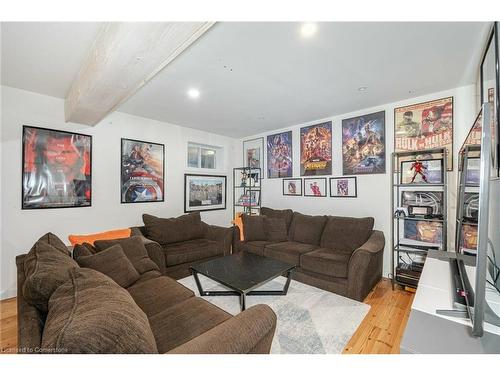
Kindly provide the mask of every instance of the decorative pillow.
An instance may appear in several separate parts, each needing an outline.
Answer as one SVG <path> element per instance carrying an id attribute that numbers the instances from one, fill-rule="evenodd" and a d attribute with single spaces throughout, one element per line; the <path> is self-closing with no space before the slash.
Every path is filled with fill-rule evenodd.
<path id="1" fill-rule="evenodd" d="M 108 240 L 100 240 L 95 242 L 94 244 L 98 251 L 102 251 L 115 245 L 119 244 L 127 258 L 128 258 L 139 274 L 143 274 L 149 271 L 159 271 L 159 267 L 149 256 L 141 237 L 136 236 L 124 239 Z"/>
<path id="2" fill-rule="evenodd" d="M 277 210 L 269 208 L 270 207 L 262 207 L 260 211 L 260 215 L 266 216 L 270 218 L 280 218 L 284 219 L 286 223 L 287 231 L 289 230 L 291 222 L 292 222 L 293 215 L 293 211 L 290 209 Z"/>
<path id="3" fill-rule="evenodd" d="M 43 332 L 41 350 L 46 353 L 108 353 L 112 354 L 141 353 L 158 353 L 154 336 L 145 313 L 140 309 L 126 290 L 120 287 L 108 277 L 96 271 L 89 269 L 82 268 L 72 270 L 69 280 L 56 290 L 49 301 L 49 309 Z"/>
<path id="4" fill-rule="evenodd" d="M 82 256 L 87 256 L 95 254 L 98 252 L 96 248 L 92 245 L 88 243 L 84 243 L 82 244 L 78 244 L 74 246 L 73 253 L 73 258 L 76 260 Z"/>
<path id="5" fill-rule="evenodd" d="M 267 240 L 266 233 L 264 227 L 264 221 L 265 217 L 261 215 L 252 215 L 242 214 L 242 219 L 245 235 L 245 242 L 254 241 L 263 241 Z"/>
<path id="6" fill-rule="evenodd" d="M 366 242 L 372 233 L 374 224 L 374 218 L 370 217 L 360 218 L 348 217 L 328 216 L 327 221 L 321 239 L 321 247 L 331 248 L 331 249 L 344 251 L 345 250 L 354 250 L 358 248 Z"/>
<path id="7" fill-rule="evenodd" d="M 69 235 L 68 238 L 72 245 L 74 246 L 78 244 L 89 243 L 93 245 L 96 240 L 104 240 L 124 238 L 130 237 L 131 233 L 131 228 L 126 228 L 124 229 L 119 229 L 102 232 L 92 234 L 84 235 Z"/>
<path id="8" fill-rule="evenodd" d="M 54 291 L 61 285 L 69 279 L 69 272 L 73 269 L 79 266 L 71 257 L 64 254 L 58 249 L 41 239 L 34 244 L 34 245 L 24 259 L 25 282 L 22 287 L 23 295 L 27 302 L 42 311 L 47 311 L 47 306 L 49 299 Z"/>
<path id="9" fill-rule="evenodd" d="M 294 241 L 314 245 L 320 245 L 321 236 L 326 222 L 326 216 L 317 216 L 305 215 L 295 212 L 293 215 L 293 219 L 290 228 L 290 237 L 292 241 Z"/>
<path id="10" fill-rule="evenodd" d="M 140 276 L 129 259 L 128 259 L 123 251 L 121 246 L 117 244 L 111 247 L 97 253 L 97 254 L 79 257 L 77 260 L 78 264 L 82 267 L 93 269 L 107 275 L 123 288 L 127 288 L 136 282 Z"/>
<path id="11" fill-rule="evenodd" d="M 50 232 L 48 232 L 39 239 L 38 241 L 42 241 L 47 242 L 47 243 L 63 253 L 64 254 L 71 257 L 71 254 L 67 247 L 61 239 L 54 234 Z"/>
<path id="12" fill-rule="evenodd" d="M 173 243 L 203 238 L 204 234 L 204 230 L 199 211 L 181 216 L 177 218 L 159 218 L 155 216 L 147 214 L 143 214 L 143 220 L 145 227 L 146 237 L 163 245 Z"/>
<path id="13" fill-rule="evenodd" d="M 264 229 L 266 236 L 267 241 L 276 242 L 283 242 L 288 240 L 287 229 L 285 220 L 280 218 L 269 218 L 265 217 L 264 220 Z"/>

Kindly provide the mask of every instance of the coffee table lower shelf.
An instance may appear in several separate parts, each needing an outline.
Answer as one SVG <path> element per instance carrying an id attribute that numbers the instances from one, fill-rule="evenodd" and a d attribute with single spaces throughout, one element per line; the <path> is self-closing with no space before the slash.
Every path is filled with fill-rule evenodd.
<path id="1" fill-rule="evenodd" d="M 288 291 L 291 279 L 293 268 L 287 271 L 286 274 L 287 279 L 285 284 L 282 290 L 252 290 L 254 289 L 264 284 L 264 283 L 259 284 L 254 286 L 252 289 L 243 291 L 237 289 L 218 280 L 211 278 L 210 276 L 204 275 L 205 276 L 233 290 L 217 291 L 204 291 L 198 276 L 198 272 L 191 267 L 190 269 L 192 273 L 196 283 L 200 296 L 239 296 L 240 298 L 241 311 L 244 311 L 246 308 L 246 296 L 251 295 L 286 295 Z M 281 276 L 280 274 L 275 277 Z M 267 282 L 271 280 L 267 280 Z"/>

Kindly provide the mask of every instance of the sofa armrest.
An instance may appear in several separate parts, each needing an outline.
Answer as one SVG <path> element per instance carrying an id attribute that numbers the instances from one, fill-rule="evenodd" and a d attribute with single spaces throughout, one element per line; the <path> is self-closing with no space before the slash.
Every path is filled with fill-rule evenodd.
<path id="1" fill-rule="evenodd" d="M 131 236 L 140 236 L 146 248 L 148 255 L 158 266 L 162 275 L 166 275 L 166 263 L 164 251 L 161 245 L 157 242 L 149 239 L 143 235 L 139 228 L 133 227 L 131 230 Z"/>
<path id="2" fill-rule="evenodd" d="M 179 346 L 168 352 L 168 354 L 245 354 L 249 353 L 258 354 L 269 354 L 276 326 L 276 316 L 273 310 L 269 306 L 260 304 L 252 307 L 229 319 L 197 337 Z"/>
<path id="3" fill-rule="evenodd" d="M 242 252 L 242 247 L 243 243 L 240 238 L 240 229 L 239 227 L 235 225 L 233 228 L 233 235 L 232 252 L 235 253 L 239 253 L 241 250 Z"/>
<path id="4" fill-rule="evenodd" d="M 385 245 L 385 240 L 383 232 L 374 230 L 368 240 L 360 247 L 354 251 L 349 260 L 348 273 L 348 290 L 347 297 L 360 301 L 364 300 L 370 291 L 377 283 L 381 279 L 382 275 L 383 252 Z"/>
<path id="5" fill-rule="evenodd" d="M 219 226 L 204 224 L 206 225 L 204 238 L 210 240 L 218 242 L 220 247 L 222 247 L 224 255 L 230 255 L 231 251 L 233 236 L 233 228 L 231 227 L 228 228 Z"/>

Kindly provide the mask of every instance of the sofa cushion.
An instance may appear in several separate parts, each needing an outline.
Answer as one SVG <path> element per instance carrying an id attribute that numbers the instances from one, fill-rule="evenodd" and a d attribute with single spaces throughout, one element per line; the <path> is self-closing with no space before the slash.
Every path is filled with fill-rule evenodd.
<path id="1" fill-rule="evenodd" d="M 354 250 L 358 248 L 368 240 L 373 230 L 374 220 L 372 217 L 358 218 L 346 217 L 328 216 L 327 221 L 321 239 L 320 246 L 324 248 L 331 248 L 337 250 Z"/>
<path id="2" fill-rule="evenodd" d="M 264 221 L 265 217 L 260 215 L 251 215 L 243 214 L 242 219 L 244 229 L 245 237 L 245 241 L 266 241 L 266 235 L 264 225 Z"/>
<path id="3" fill-rule="evenodd" d="M 161 244 L 168 244 L 203 238 L 204 234 L 204 230 L 199 211 L 181 216 L 177 218 L 159 218 L 153 215 L 143 214 L 143 221 L 145 225 L 145 229 L 146 237 Z"/>
<path id="4" fill-rule="evenodd" d="M 194 296 L 194 293 L 189 289 L 169 277 L 161 276 L 143 282 L 137 283 L 127 289 L 136 303 L 146 314 L 149 318 L 158 313 L 176 304 Z"/>
<path id="5" fill-rule="evenodd" d="M 266 216 L 270 218 L 281 218 L 285 220 L 287 228 L 287 230 L 289 230 L 291 222 L 292 222 L 293 212 L 291 209 L 277 210 L 266 207 L 262 207 L 260 211 L 260 214 Z"/>
<path id="6" fill-rule="evenodd" d="M 301 243 L 297 242 L 288 241 L 267 245 L 264 249 L 264 255 L 290 264 L 300 266 L 300 259 L 301 255 L 309 252 L 314 250 L 318 247 L 314 245 Z"/>
<path id="7" fill-rule="evenodd" d="M 189 262 L 197 261 L 203 259 L 213 257 L 219 255 L 223 255 L 223 250 L 216 241 L 214 241 L 203 239 L 198 239 L 189 241 L 166 245 L 164 248 L 166 253 L 166 262 L 167 266 L 171 266 Z"/>
<path id="8" fill-rule="evenodd" d="M 99 240 L 94 243 L 95 247 L 100 251 L 101 251 L 114 245 L 118 244 L 122 247 L 123 251 L 140 274 L 154 270 L 159 271 L 159 268 L 156 263 L 152 261 L 148 255 L 147 250 L 140 236 L 134 236 L 129 238 L 109 240 Z"/>
<path id="9" fill-rule="evenodd" d="M 24 261 L 25 281 L 22 287 L 23 295 L 27 302 L 42 311 L 47 311 L 49 298 L 55 290 L 69 279 L 71 270 L 80 267 L 72 258 L 48 243 L 41 239 L 34 244 L 34 245 L 25 257 Z"/>
<path id="10" fill-rule="evenodd" d="M 108 276 L 122 287 L 126 288 L 133 284 L 141 277 L 129 259 L 128 259 L 123 251 L 121 246 L 117 244 L 104 250 L 92 255 L 82 256 L 77 259 L 78 264 L 82 267 L 93 269 L 102 273 Z"/>
<path id="11" fill-rule="evenodd" d="M 249 252 L 255 254 L 255 255 L 264 256 L 264 250 L 265 246 L 266 246 L 273 243 L 274 242 L 266 241 L 251 241 L 249 242 L 245 242 L 241 244 L 241 250 Z"/>
<path id="12" fill-rule="evenodd" d="M 288 240 L 287 228 L 285 220 L 281 218 L 270 218 L 264 217 L 264 226 L 265 236 L 267 241 L 276 242 L 282 242 Z"/>
<path id="13" fill-rule="evenodd" d="M 55 248 L 65 255 L 70 256 L 71 256 L 71 254 L 67 247 L 61 239 L 54 234 L 50 232 L 49 232 L 44 235 L 40 237 L 38 241 L 42 241 L 47 243 Z"/>
<path id="14" fill-rule="evenodd" d="M 306 215 L 296 212 L 293 215 L 293 219 L 290 228 L 289 234 L 290 240 L 297 242 L 305 243 L 313 245 L 319 245 L 321 240 L 322 233 L 326 222 L 326 216 L 318 216 Z"/>
<path id="15" fill-rule="evenodd" d="M 49 302 L 49 309 L 42 337 L 42 350 L 46 352 L 59 353 L 157 353 L 156 343 L 146 315 L 137 305 L 127 291 L 119 286 L 108 277 L 94 270 L 82 268 L 75 268 L 70 273 L 70 278 L 54 292 Z"/>
<path id="16" fill-rule="evenodd" d="M 149 271 L 144 273 L 140 275 L 140 277 L 136 282 L 134 285 L 148 280 L 162 276 L 161 272 L 160 271 L 152 270 L 154 271 Z"/>
<path id="17" fill-rule="evenodd" d="M 327 248 L 320 248 L 302 255 L 300 263 L 301 268 L 308 271 L 334 277 L 346 278 L 348 274 L 348 267 L 349 261 L 352 251 L 348 250 L 335 250 Z"/>
<path id="18" fill-rule="evenodd" d="M 170 308 L 159 313 L 150 318 L 150 322 L 153 333 L 155 337 L 159 353 L 164 353 L 176 347 L 189 341 L 232 317 L 230 314 L 202 299 L 198 297 L 193 297 L 175 305 Z"/>
<path id="19" fill-rule="evenodd" d="M 85 243 L 81 244 L 78 244 L 74 246 L 73 251 L 73 257 L 76 261 L 79 257 L 92 255 L 97 253 L 98 251 L 94 246 L 89 243 Z"/>

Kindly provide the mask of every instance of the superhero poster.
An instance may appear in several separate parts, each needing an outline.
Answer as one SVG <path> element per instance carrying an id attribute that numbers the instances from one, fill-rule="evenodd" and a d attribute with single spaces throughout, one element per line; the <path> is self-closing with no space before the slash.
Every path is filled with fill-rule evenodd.
<path id="1" fill-rule="evenodd" d="M 301 176 L 330 175 L 332 172 L 332 122 L 326 122 L 325 123 L 304 127 L 300 129 L 300 160 Z"/>
<path id="2" fill-rule="evenodd" d="M 164 145 L 160 144 L 129 139 L 122 139 L 121 140 L 121 203 L 159 202 L 164 201 Z"/>
<path id="3" fill-rule="evenodd" d="M 453 97 L 449 97 L 441 99 L 413 105 L 397 108 L 394 110 L 395 128 L 395 152 L 428 150 L 432 149 L 445 147 L 447 150 L 447 170 L 453 170 Z"/>
<path id="4" fill-rule="evenodd" d="M 293 167 L 292 158 L 292 131 L 267 136 L 267 177 L 270 178 L 292 177 L 293 172 L 292 165 Z"/>
<path id="5" fill-rule="evenodd" d="M 385 111 L 378 112 L 353 118 L 342 120 L 342 142 L 343 164 L 343 175 L 376 174 L 385 173 L 386 169 L 385 146 Z"/>
<path id="6" fill-rule="evenodd" d="M 23 126 L 23 140 L 22 209 L 60 208 L 69 207 L 82 207 L 91 206 L 91 157 L 92 137 L 88 135 L 28 126 Z"/>

